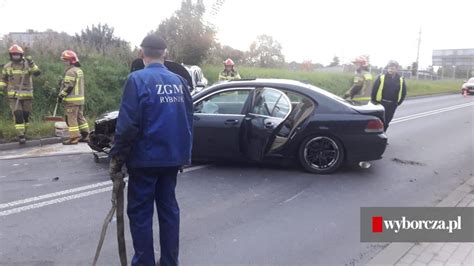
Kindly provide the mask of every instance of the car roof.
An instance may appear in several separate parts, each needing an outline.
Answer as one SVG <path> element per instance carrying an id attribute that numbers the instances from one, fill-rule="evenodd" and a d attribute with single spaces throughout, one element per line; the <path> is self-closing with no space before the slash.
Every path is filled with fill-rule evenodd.
<path id="1" fill-rule="evenodd" d="M 258 78 L 256 79 L 245 79 L 226 81 L 221 82 L 213 85 L 209 87 L 206 91 L 212 91 L 231 86 L 246 87 L 270 86 L 281 87 L 285 88 L 306 94 L 318 93 L 330 98 L 339 98 L 338 96 L 330 92 L 313 85 L 308 82 L 299 81 L 295 80 L 287 79 L 265 78 Z"/>

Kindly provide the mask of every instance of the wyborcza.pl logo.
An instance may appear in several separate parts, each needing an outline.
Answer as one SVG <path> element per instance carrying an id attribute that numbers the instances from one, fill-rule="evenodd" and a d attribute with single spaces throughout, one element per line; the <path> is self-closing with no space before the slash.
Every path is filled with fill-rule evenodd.
<path id="1" fill-rule="evenodd" d="M 392 207 L 361 207 L 360 226 L 361 242 L 474 242 L 474 208 L 470 207 Z"/>
<path id="2" fill-rule="evenodd" d="M 456 220 L 409 220 L 404 216 L 399 220 L 389 220 L 385 219 L 381 216 L 373 216 L 372 219 L 372 233 L 381 233 L 385 230 L 391 230 L 396 233 L 398 233 L 402 230 L 446 230 L 450 233 L 453 233 L 453 230 L 462 230 L 462 219 L 459 215 Z"/>

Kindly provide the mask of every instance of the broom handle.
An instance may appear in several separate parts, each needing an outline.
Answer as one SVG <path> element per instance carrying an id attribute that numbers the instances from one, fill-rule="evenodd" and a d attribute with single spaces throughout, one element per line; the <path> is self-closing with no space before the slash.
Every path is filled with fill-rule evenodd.
<path id="1" fill-rule="evenodd" d="M 53 116 L 54 117 L 56 117 L 57 110 L 58 106 L 58 102 L 57 101 L 54 109 Z"/>

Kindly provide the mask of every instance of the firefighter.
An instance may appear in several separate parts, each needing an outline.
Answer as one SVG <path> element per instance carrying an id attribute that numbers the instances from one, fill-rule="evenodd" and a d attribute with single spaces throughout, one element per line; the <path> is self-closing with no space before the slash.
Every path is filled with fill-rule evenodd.
<path id="1" fill-rule="evenodd" d="M 69 139 L 63 142 L 64 145 L 73 145 L 78 144 L 78 142 L 89 142 L 89 127 L 84 115 L 85 92 L 84 85 L 84 74 L 80 67 L 79 59 L 75 52 L 70 50 L 65 50 L 61 55 L 61 59 L 65 64 L 65 72 L 58 97 L 58 101 L 59 103 L 63 102 L 65 110 L 67 123 L 70 136 Z"/>
<path id="2" fill-rule="evenodd" d="M 347 91 L 343 97 L 345 99 L 350 98 L 351 100 L 362 101 L 369 101 L 371 97 L 367 95 L 370 93 L 371 83 L 373 78 L 369 71 L 368 66 L 369 66 L 367 57 L 363 56 L 357 56 L 353 62 L 356 67 L 356 74 L 353 80 L 353 84 L 351 88 Z M 359 96 L 355 98 L 355 96 Z"/>
<path id="3" fill-rule="evenodd" d="M 2 91 L 6 90 L 9 105 L 12 112 L 15 124 L 15 128 L 17 132 L 17 136 L 20 144 L 26 144 L 26 139 L 27 127 L 28 127 L 32 110 L 33 94 L 33 85 L 32 76 L 39 76 L 41 72 L 38 66 L 34 62 L 31 56 L 24 56 L 24 50 L 19 45 L 15 44 L 9 48 L 10 62 L 4 65 L 0 82 L 0 90 Z"/>
<path id="4" fill-rule="evenodd" d="M 143 61 L 145 65 L 144 69 L 132 72 L 125 83 L 123 95 L 116 126 L 115 137 L 115 142 L 110 152 L 111 161 L 109 171 L 113 181 L 123 177 L 121 170 L 125 162 L 129 175 L 127 212 L 130 222 L 130 228 L 135 252 L 131 265 L 155 265 L 155 252 L 153 238 L 153 223 L 154 203 L 158 214 L 161 256 L 158 265 L 166 266 L 171 265 L 178 265 L 180 212 L 175 193 L 178 170 L 184 165 L 190 164 L 192 143 L 193 121 L 193 105 L 188 84 L 185 79 L 169 71 L 164 65 L 164 60 L 167 47 L 163 39 L 153 35 L 148 35 L 141 43 Z"/>
<path id="5" fill-rule="evenodd" d="M 241 78 L 237 70 L 234 69 L 234 65 L 235 65 L 232 59 L 228 58 L 223 62 L 224 64 L 224 69 L 219 75 L 219 81 L 224 81 L 228 80 L 241 79 Z"/>
<path id="6" fill-rule="evenodd" d="M 385 109 L 385 131 L 387 130 L 392 119 L 398 106 L 402 104 L 406 96 L 407 91 L 406 84 L 403 77 L 398 74 L 399 66 L 398 61 L 391 60 L 387 65 L 387 74 L 383 74 L 378 77 L 374 83 L 371 95 L 371 99 L 374 103 L 383 105 Z"/>

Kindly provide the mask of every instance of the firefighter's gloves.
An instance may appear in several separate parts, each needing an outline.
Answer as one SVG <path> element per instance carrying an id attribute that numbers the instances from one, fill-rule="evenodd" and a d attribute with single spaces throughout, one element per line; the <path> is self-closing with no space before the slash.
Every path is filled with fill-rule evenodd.
<path id="1" fill-rule="evenodd" d="M 125 160 L 119 156 L 112 157 L 109 165 L 109 174 L 112 181 L 113 181 L 118 178 L 123 178 L 122 168 L 123 164 L 124 166 Z"/>
<path id="2" fill-rule="evenodd" d="M 34 62 L 32 57 L 30 56 L 26 56 L 25 58 L 29 66 L 32 67 L 34 66 Z"/>

